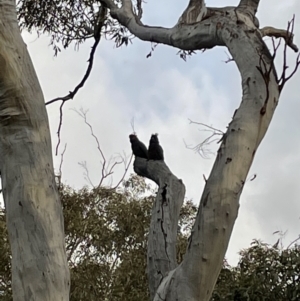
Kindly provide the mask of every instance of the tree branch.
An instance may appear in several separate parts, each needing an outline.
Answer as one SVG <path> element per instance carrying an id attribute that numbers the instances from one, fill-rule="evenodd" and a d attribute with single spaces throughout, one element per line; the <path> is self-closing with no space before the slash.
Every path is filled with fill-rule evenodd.
<path id="1" fill-rule="evenodd" d="M 260 0 L 241 0 L 238 6 L 238 8 L 240 8 L 244 9 L 248 11 L 249 11 L 254 17 L 257 11 L 258 7 Z"/>
<path id="2" fill-rule="evenodd" d="M 49 101 L 44 104 L 48 105 L 60 100 L 64 102 L 74 98 L 74 97 L 77 93 L 84 85 L 90 74 L 93 66 L 94 58 L 94 57 L 96 50 L 101 38 L 101 30 L 104 23 L 106 14 L 106 10 L 105 8 L 101 8 L 99 22 L 95 27 L 95 32 L 94 37 L 95 41 L 91 49 L 90 55 L 88 61 L 88 66 L 85 74 L 80 82 L 75 88 L 74 90 L 69 92 L 70 93 L 65 96 L 61 97 L 58 97 Z"/>
<path id="3" fill-rule="evenodd" d="M 207 11 L 204 0 L 190 0 L 190 1 L 187 7 L 179 19 L 178 23 L 181 24 L 191 24 L 199 22 L 204 18 L 207 12 Z"/>
<path id="4" fill-rule="evenodd" d="M 260 35 L 254 26 L 249 28 L 251 18 L 247 14 L 243 16 L 241 12 L 230 11 L 226 22 L 221 22 L 216 34 L 223 40 L 236 63 L 242 76 L 242 84 L 243 98 L 240 106 L 229 125 L 227 131 L 223 136 L 216 160 L 205 186 L 201 199 L 195 223 L 190 237 L 186 254 L 182 263 L 164 278 L 155 295 L 154 301 L 165 300 L 185 300 L 187 295 L 192 300 L 208 301 L 210 297 L 222 265 L 234 224 L 238 214 L 240 196 L 247 178 L 248 173 L 258 147 L 265 135 L 277 106 L 280 92 L 276 72 L 274 68 L 274 58 L 268 50 Z M 245 19 L 236 26 L 241 15 Z"/>
<path id="5" fill-rule="evenodd" d="M 293 39 L 294 37 L 293 33 L 287 30 L 278 29 L 270 26 L 266 26 L 268 27 L 263 27 L 260 31 L 263 37 L 267 36 L 272 37 L 279 38 L 283 38 L 288 46 L 296 52 L 300 51 L 299 50 L 297 46 L 293 43 Z"/>
<path id="6" fill-rule="evenodd" d="M 172 174 L 170 170 L 167 166 L 164 161 L 156 161 L 143 159 L 136 157 L 134 163 L 134 170 L 138 175 L 146 177 L 154 181 L 159 186 L 157 195 L 153 206 L 151 218 L 150 229 L 148 239 L 148 250 L 147 255 L 148 265 L 148 274 L 150 293 L 150 298 L 152 301 L 158 287 L 167 273 L 176 268 L 177 264 L 176 255 L 176 244 L 178 223 L 180 208 L 182 207 L 185 194 L 185 186 L 182 181 Z"/>
<path id="7" fill-rule="evenodd" d="M 56 147 L 56 151 L 55 154 L 57 155 L 61 140 L 60 135 L 61 137 L 61 132 L 63 117 L 63 109 L 65 102 L 69 100 L 74 98 L 74 97 L 77 93 L 85 84 L 85 83 L 89 77 L 93 67 L 95 53 L 101 38 L 101 30 L 104 24 L 105 18 L 106 18 L 107 10 L 105 7 L 101 7 L 99 13 L 98 24 L 95 25 L 94 32 L 94 37 L 95 41 L 91 49 L 90 55 L 88 61 L 88 66 L 86 72 L 83 77 L 79 84 L 76 86 L 74 90 L 69 92 L 70 93 L 65 96 L 61 97 L 58 97 L 49 101 L 45 103 L 46 106 L 53 103 L 58 101 L 62 101 L 59 109 L 60 115 L 59 123 L 57 132 L 58 140 Z"/>
<path id="8" fill-rule="evenodd" d="M 164 44 L 185 50 L 198 50 L 210 48 L 217 46 L 224 45 L 222 42 L 214 32 L 217 26 L 217 20 L 213 21 L 216 16 L 225 15 L 225 9 L 210 9 L 210 13 L 212 25 L 208 26 L 204 23 L 200 22 L 195 25 L 182 25 L 180 26 L 176 25 L 172 28 L 157 27 L 144 25 L 133 12 L 132 4 L 130 0 L 123 0 L 123 6 L 119 8 L 110 0 L 101 0 L 110 10 L 111 17 L 117 20 L 122 25 L 128 28 L 129 31 L 135 36 L 142 40 Z M 201 10 L 204 10 L 203 6 Z M 199 19 L 199 14 L 197 19 Z"/>

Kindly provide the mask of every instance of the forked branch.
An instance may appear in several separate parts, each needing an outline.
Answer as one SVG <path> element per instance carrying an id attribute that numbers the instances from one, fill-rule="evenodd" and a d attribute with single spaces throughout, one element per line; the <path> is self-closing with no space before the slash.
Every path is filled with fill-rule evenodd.
<path id="1" fill-rule="evenodd" d="M 153 300 L 157 289 L 162 282 L 164 277 L 177 266 L 176 253 L 176 242 L 180 209 L 183 203 L 185 192 L 185 184 L 173 174 L 163 160 L 155 161 L 136 157 L 134 163 L 134 170 L 138 175 L 147 177 L 157 183 L 159 187 L 152 210 L 150 227 L 148 239 L 147 265 L 150 293 L 150 299 Z"/>
<path id="2" fill-rule="evenodd" d="M 105 156 L 99 140 L 97 136 L 94 132 L 92 124 L 87 120 L 87 112 L 82 109 L 78 111 L 78 110 L 74 109 L 75 112 L 82 118 L 89 129 L 91 135 L 94 139 L 96 143 L 98 151 L 101 157 L 100 162 L 102 167 L 101 172 L 101 177 L 98 185 L 94 185 L 89 175 L 89 171 L 87 165 L 85 161 L 78 164 L 85 170 L 84 176 L 91 186 L 95 188 L 99 188 L 103 186 L 105 180 L 106 180 L 114 174 L 114 170 L 116 166 L 124 164 L 124 170 L 123 174 L 115 186 L 110 185 L 112 190 L 117 189 L 124 179 L 127 173 L 132 160 L 132 154 L 128 161 L 128 157 L 125 153 L 122 155 L 120 154 L 115 157 L 111 157 L 108 161 Z"/>
<path id="3" fill-rule="evenodd" d="M 155 26 L 148 26 L 143 24 L 140 19 L 139 15 L 135 14 L 131 0 L 123 0 L 120 8 L 111 0 L 101 0 L 101 2 L 109 8 L 111 17 L 117 20 L 121 25 L 126 27 L 132 34 L 141 40 L 146 41 L 169 45 L 184 50 L 198 50 L 210 48 L 220 45 L 221 40 L 216 35 L 212 35 L 208 32 L 208 28 L 200 22 L 207 11 L 203 0 L 191 0 L 186 11 L 183 14 L 179 21 L 182 25 L 183 22 L 186 26 L 178 26 L 178 24 L 171 28 L 167 28 Z M 222 15 L 224 11 L 218 12 L 214 9 L 210 9 L 213 11 L 213 15 L 218 13 Z M 193 19 L 197 23 L 196 26 L 190 23 Z"/>

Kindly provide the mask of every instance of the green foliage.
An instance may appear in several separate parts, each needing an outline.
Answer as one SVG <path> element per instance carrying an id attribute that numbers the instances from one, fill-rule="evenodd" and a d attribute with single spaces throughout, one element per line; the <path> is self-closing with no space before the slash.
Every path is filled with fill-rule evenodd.
<path id="1" fill-rule="evenodd" d="M 60 47 L 66 48 L 74 41 L 76 48 L 86 40 L 93 37 L 97 29 L 101 12 L 101 6 L 100 1 L 88 0 L 19 0 L 17 6 L 18 18 L 21 29 L 26 29 L 30 32 L 35 31 L 39 34 L 49 34 L 51 39 L 50 43 L 55 51 L 55 55 L 62 50 Z M 102 33 L 106 38 L 114 40 L 118 48 L 123 44 L 127 45 L 130 37 L 128 31 L 125 27 L 119 25 L 119 23 L 110 17 L 107 16 L 102 29 Z"/>
<path id="2" fill-rule="evenodd" d="M 60 193 L 64 213 L 67 255 L 71 273 L 71 301 L 94 300 L 108 300 L 113 301 L 122 300 L 126 301 L 149 300 L 146 266 L 147 242 L 152 206 L 155 197 L 155 193 L 143 178 L 133 175 L 118 190 L 102 187 L 98 189 L 92 189 L 84 188 L 78 191 L 66 186 L 61 186 Z M 10 287 L 11 283 L 10 264 L 10 254 L 5 223 L 5 215 L 3 210 L 0 215 L 0 242 L 2 247 L 0 253 L 0 300 L 12 301 Z M 180 223 L 181 230 L 178 236 L 178 260 L 182 258 L 185 251 L 187 239 L 187 233 L 191 226 L 197 209 L 190 201 L 181 210 Z M 6 299 L 1 298 L 5 295 Z"/>
<path id="3" fill-rule="evenodd" d="M 143 180 L 134 175 L 119 191 L 104 188 L 89 190 L 85 188 L 77 192 L 65 186 L 61 192 L 64 209 L 67 252 L 72 275 L 71 288 L 71 300 L 141 300 L 141 293 L 147 297 L 147 279 L 145 274 L 146 244 L 146 239 L 150 217 L 150 213 L 154 195 L 144 196 L 147 186 Z"/>
<path id="4" fill-rule="evenodd" d="M 257 240 L 253 240 L 251 247 L 240 252 L 241 258 L 237 267 L 232 269 L 227 263 L 220 274 L 212 300 L 216 301 L 222 300 L 231 301 L 287 301 L 300 300 L 300 288 L 299 284 L 300 268 L 300 245 L 295 245 L 291 248 L 283 249 L 279 249 L 275 246 L 268 245 Z"/>
<path id="5" fill-rule="evenodd" d="M 0 300 L 3 301 L 11 301 L 12 299 L 11 284 L 11 263 L 10 248 L 8 240 L 8 235 L 6 227 L 5 212 L 1 207 L 0 210 Z"/>
<path id="6" fill-rule="evenodd" d="M 68 258 L 71 269 L 71 300 L 109 300 L 113 301 L 122 300 L 127 301 L 149 300 L 146 266 L 147 242 L 152 206 L 155 197 L 154 192 L 146 183 L 143 178 L 134 175 L 127 180 L 119 190 L 104 188 L 89 190 L 85 188 L 77 192 L 65 186 L 61 191 L 62 201 L 64 207 L 66 240 Z M 191 227 L 191 220 L 195 217 L 196 209 L 189 201 L 182 209 L 180 227 L 186 230 Z M 186 246 L 187 236 L 182 230 L 178 239 L 178 258 L 181 258 Z"/>
<path id="7" fill-rule="evenodd" d="M 98 189 L 92 189 L 84 188 L 78 191 L 66 186 L 61 186 L 60 193 L 64 211 L 67 255 L 71 272 L 71 301 L 99 300 L 110 301 L 149 301 L 146 267 L 147 239 L 149 228 L 151 210 L 155 194 L 143 179 L 133 174 L 118 190 L 102 187 Z M 275 246 L 268 245 L 255 240 L 250 248 L 240 251 L 241 258 L 237 267 L 232 267 L 225 261 L 214 291 L 211 301 L 285 301 L 300 300 L 299 276 L 300 272 L 300 249 L 298 245 L 287 249 L 279 249 Z M 6 301 L 12 301 L 11 290 L 10 253 L 5 224 L 5 212 L 1 210 L 0 218 L 0 299 Z M 178 263 L 182 260 L 186 247 L 187 240 L 197 209 L 191 202 L 186 202 L 181 211 L 178 232 L 178 242 L 177 249 Z"/>

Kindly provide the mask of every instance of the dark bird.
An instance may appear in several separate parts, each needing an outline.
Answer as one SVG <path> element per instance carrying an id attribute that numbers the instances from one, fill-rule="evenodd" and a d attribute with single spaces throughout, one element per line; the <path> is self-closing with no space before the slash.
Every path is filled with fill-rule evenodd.
<path id="1" fill-rule="evenodd" d="M 153 134 L 151 137 L 148 150 L 148 154 L 149 160 L 164 160 L 164 155 L 163 150 L 160 144 L 159 145 L 158 134 Z"/>
<path id="2" fill-rule="evenodd" d="M 148 152 L 146 147 L 138 138 L 135 134 L 130 134 L 129 137 L 131 145 L 132 150 L 134 155 L 137 157 L 148 159 Z"/>

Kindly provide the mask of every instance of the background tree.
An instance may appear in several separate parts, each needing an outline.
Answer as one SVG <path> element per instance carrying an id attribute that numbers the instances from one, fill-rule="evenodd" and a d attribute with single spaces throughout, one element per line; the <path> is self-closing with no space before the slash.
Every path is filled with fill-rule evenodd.
<path id="1" fill-rule="evenodd" d="M 149 299 L 149 294 L 146 269 L 147 240 L 149 229 L 151 209 L 155 195 L 154 190 L 147 184 L 143 178 L 133 175 L 117 189 L 106 187 L 90 189 L 85 187 L 77 191 L 67 186 L 61 185 L 60 195 L 64 210 L 67 256 L 71 273 L 71 287 L 70 300 L 108 300 L 115 301 L 120 300 L 129 301 Z M 0 241 L 2 245 L 0 256 L 0 292 L 1 300 L 12 300 L 10 254 L 7 233 L 5 225 L 5 211 L 2 210 L 0 216 Z M 184 204 L 181 210 L 177 243 L 178 247 L 177 257 L 180 262 L 186 249 L 187 237 L 196 213 L 196 207 L 189 201 Z"/>
<path id="2" fill-rule="evenodd" d="M 240 259 L 237 267 L 230 267 L 227 263 L 223 268 L 218 279 L 213 296 L 212 300 L 216 301 L 223 300 L 239 300 L 243 301 L 250 300 L 298 300 L 300 296 L 300 292 L 297 280 L 299 276 L 300 266 L 300 248 L 297 244 L 289 246 L 285 248 L 280 248 L 255 240 L 254 240 L 249 248 L 245 249 L 240 252 Z"/>
<path id="3" fill-rule="evenodd" d="M 107 187 L 102 187 L 98 189 L 89 189 L 85 187 L 79 190 L 75 190 L 63 185 L 60 192 L 64 210 L 66 238 L 66 246 L 71 274 L 71 291 L 70 300 L 89 300 L 136 301 L 149 301 L 149 291 L 146 273 L 147 261 L 147 240 L 151 215 L 151 207 L 156 195 L 153 189 L 147 185 L 144 179 L 133 174 L 118 190 Z M 241 251 L 238 266 L 231 266 L 225 261 L 212 296 L 211 301 L 260 300 L 298 300 L 300 296 L 298 281 L 300 269 L 300 250 L 299 245 L 291 245 L 285 248 L 281 247 L 278 243 L 273 246 L 254 240 L 250 247 Z M 5 212 L 1 209 L 0 218 L 0 240 L 2 248 L 0 254 L 0 292 L 1 300 L 12 301 L 10 254 L 8 239 L 5 223 Z M 197 209 L 189 200 L 181 208 L 177 241 L 177 258 L 178 264 L 182 261 L 186 248 L 188 235 L 194 221 Z"/>
<path id="4" fill-rule="evenodd" d="M 183 56 L 197 50 L 203 50 L 219 46 L 227 47 L 238 67 L 242 77 L 243 100 L 221 141 L 221 145 L 211 175 L 207 180 L 194 226 L 190 237 L 186 254 L 182 263 L 178 267 L 176 257 L 176 242 L 179 215 L 185 192 L 183 182 L 174 176 L 164 162 L 147 162 L 143 159 L 135 161 L 135 172 L 157 182 L 159 189 L 153 208 L 149 232 L 147 266 L 151 300 L 182 300 L 209 300 L 221 267 L 238 211 L 240 196 L 256 151 L 268 128 L 284 85 L 297 69 L 299 62 L 299 57 L 294 71 L 287 76 L 285 63 L 281 77 L 277 75 L 274 66 L 274 59 L 262 39 L 265 35 L 285 38 L 285 62 L 287 45 L 294 50 L 298 51 L 290 31 L 276 29 L 271 27 L 261 28 L 255 16 L 260 0 L 241 0 L 237 7 L 214 8 L 205 7 L 204 1 L 191 1 L 175 26 L 171 29 L 146 26 L 141 22 L 142 10 L 140 0 L 134 5 L 128 0 L 116 3 L 111 0 L 104 0 L 96 3 L 52 1 L 49 5 L 39 1 L 19 1 L 19 13 L 21 25 L 30 28 L 36 27 L 42 31 L 51 33 L 54 42 L 60 38 L 66 48 L 74 39 L 79 43 L 90 37 L 94 37 L 95 43 L 91 53 L 90 64 L 84 79 L 75 89 L 66 96 L 49 102 L 61 100 L 63 105 L 65 101 L 72 98 L 84 83 L 90 71 L 96 46 L 99 42 L 102 31 L 116 40 L 117 46 L 128 43 L 127 31 L 142 40 L 170 45 L 183 50 Z M 51 295 L 63 300 L 67 298 L 69 281 L 63 244 L 63 232 L 61 212 L 54 183 L 48 127 L 40 89 L 37 83 L 27 52 L 21 41 L 16 22 L 14 1 L 4 0 L 1 9 L 3 41 L 0 51 L 2 66 L 0 77 L 3 92 L 1 98 L 1 149 L 4 153 L 0 167 L 3 175 L 3 188 L 7 211 L 8 229 L 12 246 L 12 265 L 13 289 L 16 293 L 16 300 L 26 299 L 26 293 L 46 300 Z M 21 139 L 9 143 L 8 137 L 15 137 L 16 132 Z M 18 161 L 18 168 L 26 165 L 27 169 L 13 168 Z M 41 96 L 34 103 L 32 95 Z M 25 53 L 24 64 L 18 63 Z M 10 48 L 23 51 L 9 52 Z M 275 43 L 272 51 L 278 51 Z M 37 232 L 31 227 L 37 224 Z M 50 254 L 45 261 L 44 254 Z M 20 66 L 16 70 L 11 66 Z M 57 266 L 62 269 L 58 273 Z M 17 290 L 20 286 L 25 290 Z M 11 153 L 11 143 L 14 147 Z"/>

